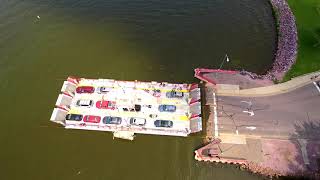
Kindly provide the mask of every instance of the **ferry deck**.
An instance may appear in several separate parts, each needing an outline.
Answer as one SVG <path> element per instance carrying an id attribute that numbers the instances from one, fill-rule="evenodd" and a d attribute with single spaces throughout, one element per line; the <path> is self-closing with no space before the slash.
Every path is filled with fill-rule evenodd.
<path id="1" fill-rule="evenodd" d="M 111 79 L 95 79 L 75 78 L 69 77 L 63 84 L 62 88 L 51 117 L 51 121 L 62 124 L 69 129 L 78 129 L 104 131 L 110 131 L 115 132 L 113 136 L 132 140 L 134 133 L 163 135 L 180 136 L 187 136 L 191 133 L 202 131 L 201 106 L 200 97 L 200 89 L 197 84 L 174 84 L 162 82 L 119 81 Z"/>

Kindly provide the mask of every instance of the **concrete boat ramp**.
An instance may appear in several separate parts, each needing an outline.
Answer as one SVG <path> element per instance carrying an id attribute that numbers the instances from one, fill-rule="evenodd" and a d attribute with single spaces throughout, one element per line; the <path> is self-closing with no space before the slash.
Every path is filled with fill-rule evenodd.
<path id="1" fill-rule="evenodd" d="M 195 152 L 195 159 L 199 161 L 217 162 L 238 164 L 250 171 L 268 176 L 301 176 L 310 177 L 310 179 L 320 179 L 319 169 L 320 167 L 320 135 L 319 137 L 320 123 L 319 119 L 320 115 L 319 109 L 320 103 L 320 71 L 293 78 L 289 81 L 279 84 L 261 86 L 262 80 L 252 79 L 251 81 L 235 71 L 214 70 L 206 69 L 196 69 L 195 76 L 207 83 L 204 90 L 205 104 L 202 108 L 207 109 L 208 114 L 203 117 L 206 124 L 206 144 Z"/>
<path id="2" fill-rule="evenodd" d="M 111 79 L 90 79 L 69 77 L 63 84 L 60 95 L 58 97 L 50 120 L 63 125 L 68 129 L 81 129 L 86 130 L 109 131 L 114 132 L 114 137 L 133 140 L 135 133 L 147 134 L 178 136 L 187 136 L 191 133 L 202 131 L 201 107 L 200 96 L 200 89 L 197 84 L 174 84 L 162 82 L 119 81 Z"/>

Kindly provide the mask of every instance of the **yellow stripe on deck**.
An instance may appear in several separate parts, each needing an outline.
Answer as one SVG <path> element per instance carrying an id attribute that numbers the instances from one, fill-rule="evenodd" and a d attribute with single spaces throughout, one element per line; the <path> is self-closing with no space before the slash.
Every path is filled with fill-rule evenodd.
<path id="1" fill-rule="evenodd" d="M 190 119 L 186 116 L 180 116 L 179 119 L 180 120 L 186 121 Z"/>
<path id="2" fill-rule="evenodd" d="M 172 89 L 165 89 L 151 88 L 136 88 L 139 90 L 147 90 L 151 91 L 156 90 L 160 90 L 162 92 L 170 92 L 174 90 Z M 180 90 L 174 89 L 175 92 L 182 92 L 186 93 L 189 91 L 185 89 Z"/>
<path id="3" fill-rule="evenodd" d="M 140 87 L 135 89 L 142 90 L 147 90 L 151 91 L 156 90 L 160 90 L 162 92 L 171 92 L 171 91 L 187 93 L 189 91 L 186 89 L 171 89 L 157 88 L 153 88 L 155 87 L 147 88 L 149 87 L 143 88 Z M 78 87 L 83 86 L 92 86 L 96 88 L 98 87 L 102 87 L 100 86 L 102 85 L 98 86 L 93 82 L 81 81 L 80 81 L 78 85 L 77 85 Z M 103 85 L 103 87 L 114 88 L 116 89 L 120 87 L 116 84 L 113 84 L 113 86 L 107 85 Z M 122 87 L 125 88 L 133 88 L 131 87 Z"/>
<path id="4" fill-rule="evenodd" d="M 99 87 L 113 88 L 116 89 L 120 87 L 116 86 L 112 86 L 102 85 L 104 86 L 94 84 L 92 83 L 87 82 L 85 83 L 81 82 L 76 86 L 78 87 L 87 86 L 91 86 L 95 88 L 95 89 Z"/>
<path id="5" fill-rule="evenodd" d="M 89 82 L 82 82 L 80 81 L 78 85 L 77 86 L 77 87 L 86 86 L 93 86 L 93 84 Z"/>
<path id="6" fill-rule="evenodd" d="M 70 109 L 68 113 L 71 114 L 83 114 L 77 109 Z"/>

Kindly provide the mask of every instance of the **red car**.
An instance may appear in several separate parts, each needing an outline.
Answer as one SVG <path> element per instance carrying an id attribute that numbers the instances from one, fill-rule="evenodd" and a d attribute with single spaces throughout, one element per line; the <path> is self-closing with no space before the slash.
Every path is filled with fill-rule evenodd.
<path id="1" fill-rule="evenodd" d="M 90 115 L 86 115 L 85 117 L 84 115 L 83 121 L 86 122 L 95 123 L 99 123 L 101 121 L 101 117 L 99 116 Z"/>
<path id="2" fill-rule="evenodd" d="M 115 108 L 115 102 L 111 101 L 97 101 L 96 103 L 96 107 L 99 109 L 109 109 L 114 110 Z"/>
<path id="3" fill-rule="evenodd" d="M 95 87 L 89 86 L 80 86 L 76 88 L 76 92 L 79 93 L 93 93 L 95 89 L 93 88 Z"/>

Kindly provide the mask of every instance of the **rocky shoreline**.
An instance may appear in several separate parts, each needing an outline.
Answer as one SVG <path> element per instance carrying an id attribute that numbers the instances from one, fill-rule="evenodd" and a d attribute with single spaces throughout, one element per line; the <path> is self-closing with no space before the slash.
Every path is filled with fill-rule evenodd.
<path id="1" fill-rule="evenodd" d="M 297 42 L 298 40 L 296 23 L 295 22 L 295 18 L 286 0 L 270 0 L 271 5 L 272 5 L 275 16 L 277 23 L 278 33 L 278 37 L 277 50 L 275 56 L 275 60 L 271 69 L 267 73 L 263 75 L 259 75 L 255 73 L 250 72 L 243 70 L 239 72 L 243 75 L 247 75 L 253 79 L 269 80 L 274 81 L 278 81 L 282 80 L 284 76 L 295 62 L 297 55 L 297 46 L 298 48 Z"/>

